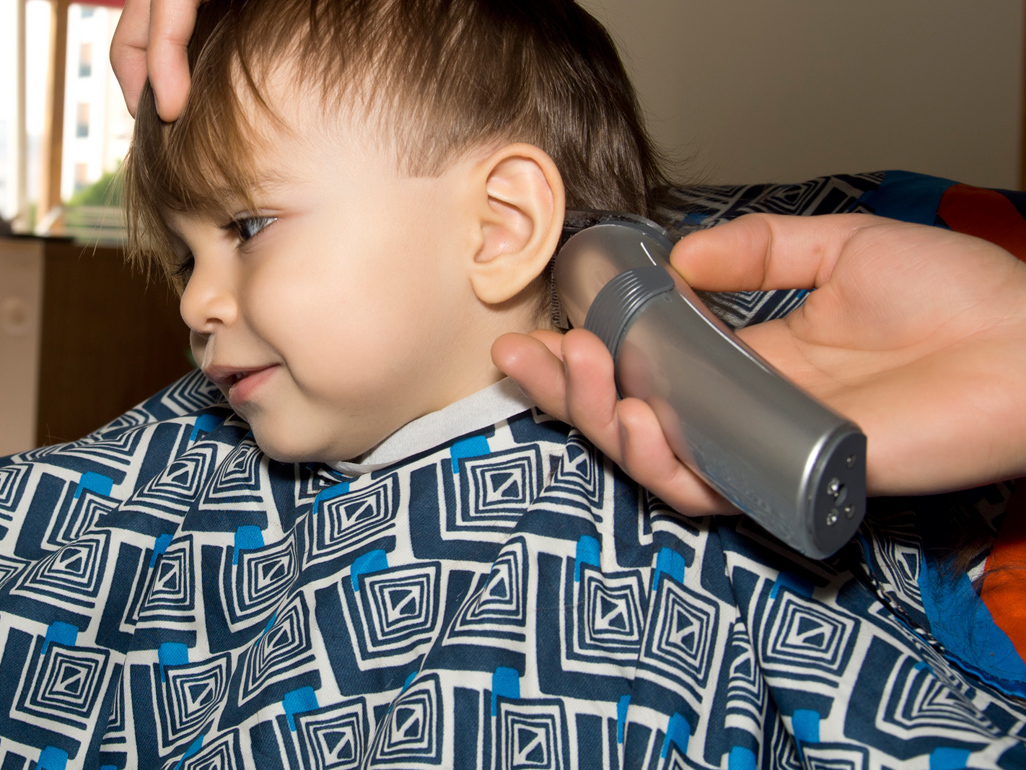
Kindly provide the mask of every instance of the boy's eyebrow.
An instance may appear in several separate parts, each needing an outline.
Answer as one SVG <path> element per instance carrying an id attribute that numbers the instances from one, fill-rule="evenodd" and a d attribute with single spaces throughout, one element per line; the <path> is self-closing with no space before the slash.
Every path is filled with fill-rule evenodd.
<path id="1" fill-rule="evenodd" d="M 209 188 L 209 194 L 212 199 L 225 201 L 238 202 L 240 198 L 244 200 L 246 196 L 240 195 L 240 191 L 244 189 L 251 190 L 257 193 L 264 193 L 273 192 L 278 188 L 284 187 L 297 181 L 295 177 L 286 172 L 268 170 L 256 168 L 251 173 L 247 173 L 245 177 L 238 180 L 236 184 L 228 183 L 213 185 Z"/>
<path id="2" fill-rule="evenodd" d="M 262 167 L 258 165 L 253 169 L 249 183 L 250 186 L 264 192 L 272 192 L 274 189 L 297 183 L 298 178 L 293 172 L 279 168 Z"/>
<path id="3" fill-rule="evenodd" d="M 198 200 L 194 198 L 195 205 L 178 212 L 187 215 L 191 213 L 206 213 L 221 216 L 233 214 L 240 208 L 255 205 L 255 201 L 246 199 L 262 194 L 272 194 L 285 187 L 297 183 L 297 177 L 289 172 L 276 169 L 262 169 L 258 167 L 251 173 L 247 172 L 236 179 L 234 183 L 227 181 L 217 184 L 209 182 L 199 194 Z M 178 229 L 172 223 L 174 211 L 171 216 L 164 217 L 167 226 L 173 233 L 178 234 Z"/>

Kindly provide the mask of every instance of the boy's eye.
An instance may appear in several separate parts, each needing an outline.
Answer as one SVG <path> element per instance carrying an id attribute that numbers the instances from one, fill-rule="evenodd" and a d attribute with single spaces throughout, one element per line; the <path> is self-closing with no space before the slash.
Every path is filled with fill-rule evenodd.
<path id="1" fill-rule="evenodd" d="M 187 258 L 182 259 L 173 272 L 173 274 L 176 278 L 188 280 L 190 278 L 193 271 L 194 263 L 194 259 L 190 254 Z"/>
<path id="2" fill-rule="evenodd" d="M 276 217 L 241 217 L 229 223 L 225 228 L 235 233 L 240 242 L 244 243 L 257 235 L 262 230 L 269 225 L 276 221 Z"/>

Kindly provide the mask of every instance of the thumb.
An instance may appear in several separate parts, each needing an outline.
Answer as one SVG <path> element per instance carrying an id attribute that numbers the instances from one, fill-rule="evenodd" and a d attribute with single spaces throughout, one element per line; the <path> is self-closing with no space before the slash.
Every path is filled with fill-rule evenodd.
<path id="1" fill-rule="evenodd" d="M 750 214 L 720 225 L 688 235 L 679 241 L 671 253 L 671 263 L 687 282 L 697 289 L 713 291 L 744 291 L 803 288 L 810 289 L 821 285 L 828 279 L 839 256 L 855 232 L 881 220 L 861 215 L 849 214 L 806 217 L 760 214 Z"/>
<path id="2" fill-rule="evenodd" d="M 761 286 L 763 278 L 756 255 L 765 254 L 772 241 L 767 227 L 760 220 L 743 217 L 720 225 L 686 235 L 674 247 L 670 256 L 671 264 L 689 285 L 697 289 L 713 291 L 731 291 L 754 290 Z"/>

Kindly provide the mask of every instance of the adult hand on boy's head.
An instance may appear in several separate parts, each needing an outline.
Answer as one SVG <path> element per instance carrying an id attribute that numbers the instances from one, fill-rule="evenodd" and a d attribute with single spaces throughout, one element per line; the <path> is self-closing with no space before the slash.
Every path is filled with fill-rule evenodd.
<path id="1" fill-rule="evenodd" d="M 755 215 L 685 237 L 672 252 L 673 264 L 695 288 L 724 291 L 803 287 L 816 289 L 801 308 L 784 319 L 742 329 L 739 336 L 797 383 L 861 425 L 869 438 L 868 483 L 873 494 L 929 493 L 1026 474 L 1026 413 L 1020 402 L 1026 367 L 1026 266 L 995 245 L 943 230 L 865 216 L 795 217 Z M 616 402 L 611 359 L 598 339 L 582 331 L 565 335 L 536 332 L 533 338 L 510 334 L 497 341 L 492 353 L 498 366 L 518 382 L 543 410 L 572 423 L 639 482 L 684 514 L 722 511 L 725 503 L 674 458 L 648 405 L 631 398 Z"/>
<path id="2" fill-rule="evenodd" d="M 142 91 L 149 75 L 161 119 L 169 122 L 177 119 L 183 110 L 189 92 L 190 78 L 187 56 L 187 46 L 195 25 L 197 9 L 202 0 L 126 0 L 123 12 L 112 39 L 110 57 L 113 70 L 120 84 L 130 113 L 135 116 Z"/>

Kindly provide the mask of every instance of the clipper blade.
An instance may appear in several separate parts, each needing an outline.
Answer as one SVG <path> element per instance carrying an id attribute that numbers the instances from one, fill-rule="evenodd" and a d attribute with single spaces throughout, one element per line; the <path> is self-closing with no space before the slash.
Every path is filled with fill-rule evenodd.
<path id="1" fill-rule="evenodd" d="M 611 211 L 580 209 L 565 209 L 561 236 L 557 245 L 556 254 L 572 236 L 583 230 L 608 220 L 612 217 L 623 216 Z M 571 327 L 556 290 L 553 274 L 554 254 L 548 265 L 551 321 L 556 328 L 563 331 L 568 331 Z"/>

